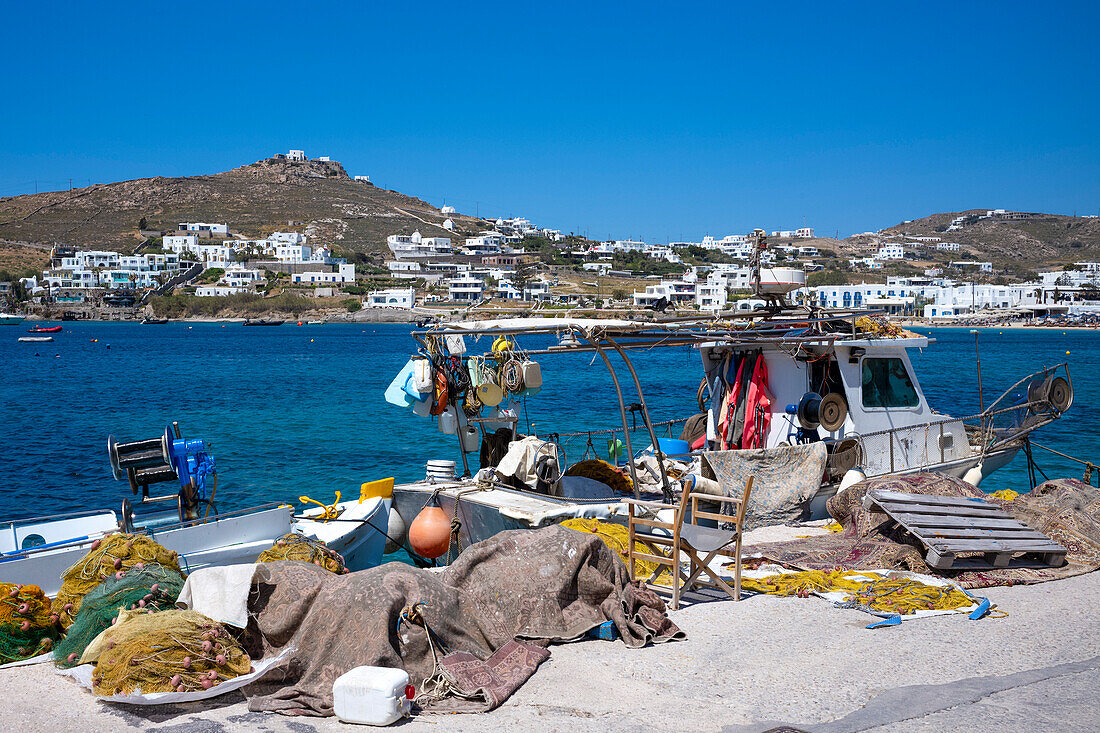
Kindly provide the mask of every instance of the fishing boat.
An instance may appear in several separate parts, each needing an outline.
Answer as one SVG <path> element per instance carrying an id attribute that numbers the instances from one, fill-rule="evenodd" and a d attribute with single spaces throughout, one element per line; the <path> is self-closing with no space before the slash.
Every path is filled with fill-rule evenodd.
<path id="1" fill-rule="evenodd" d="M 26 331 L 29 333 L 58 333 L 63 330 L 63 326 L 46 327 L 40 326 L 36 326 Z"/>
<path id="2" fill-rule="evenodd" d="M 254 319 L 248 319 L 242 324 L 245 326 L 277 326 L 281 325 L 286 321 L 282 320 Z"/>
<path id="3" fill-rule="evenodd" d="M 142 325 L 163 325 L 169 322 L 169 318 L 145 318 L 139 323 Z"/>
<path id="4" fill-rule="evenodd" d="M 174 424 L 159 438 L 129 443 L 108 440 L 108 452 L 114 476 L 126 479 L 138 500 L 124 499 L 120 511 L 98 510 L 0 521 L 0 575 L 6 582 L 38 584 L 49 595 L 57 594 L 62 573 L 87 553 L 93 541 L 113 532 L 143 533 L 178 554 L 180 565 L 187 573 L 206 566 L 251 563 L 279 538 L 291 531 L 321 540 L 344 557 L 345 566 L 354 571 L 380 564 L 385 544 L 392 479 L 365 484 L 357 499 L 298 512 L 289 504 L 271 503 L 230 512 L 219 512 L 213 500 L 217 489 L 215 463 L 204 440 L 181 438 Z M 162 496 L 149 496 L 149 485 L 177 482 L 181 490 Z M 163 503 L 168 505 L 168 511 L 155 511 Z"/>
<path id="5" fill-rule="evenodd" d="M 19 342 L 34 343 L 51 342 L 55 339 L 51 336 L 24 336 L 17 338 Z"/>
<path id="6" fill-rule="evenodd" d="M 9 313 L 0 312 L 0 325 L 16 325 L 22 322 L 25 318 L 25 316 L 11 314 Z"/>
<path id="7" fill-rule="evenodd" d="M 441 430 L 458 435 L 464 476 L 429 475 L 423 480 L 395 486 L 391 528 L 407 526 L 428 503 L 435 503 L 460 526 L 460 542 L 477 542 L 506 529 L 531 528 L 573 517 L 601 517 L 623 522 L 622 496 L 606 483 L 565 481 L 566 465 L 554 466 L 537 482 L 501 481 L 500 472 L 471 469 L 467 453 L 475 452 L 500 425 L 517 427 L 517 411 L 506 409 L 528 394 L 511 391 L 505 371 L 550 354 L 581 354 L 608 367 L 617 395 L 621 427 L 605 432 L 574 425 L 574 435 L 606 433 L 610 444 L 621 444 L 627 459 L 620 471 L 630 477 L 635 497 L 672 501 L 680 486 L 666 468 L 667 453 L 680 452 L 695 477 L 705 458 L 731 450 L 735 459 L 767 448 L 783 459 L 800 446 L 821 444 L 825 468 L 809 476 L 811 493 L 801 506 L 803 520 L 827 517 L 826 501 L 837 492 L 865 478 L 941 470 L 976 485 L 1028 447 L 1031 433 L 1060 418 L 1073 401 L 1072 381 L 1065 363 L 1027 374 L 990 403 L 979 393 L 980 413 L 958 418 L 933 409 L 926 399 L 908 354 L 932 346 L 935 340 L 892 326 L 872 310 L 824 310 L 811 305 L 787 303 L 784 295 L 805 280 L 775 271 L 770 279 L 756 278 L 756 291 L 765 305 L 750 310 L 649 322 L 582 319 L 520 319 L 458 323 L 412 332 L 420 356 L 387 389 L 386 400 L 399 405 L 404 398 L 416 414 L 438 414 Z M 692 348 L 700 357 L 697 424 L 705 427 L 687 451 L 664 446 L 678 444 L 672 431 L 691 415 L 657 423 L 651 418 L 631 354 L 664 348 Z M 659 474 L 643 489 L 632 439 L 641 432 Z M 542 438 L 547 455 L 560 460 L 566 431 Z M 470 399 L 480 379 L 490 383 L 491 407 Z M 495 346 L 484 354 L 466 353 L 470 339 Z M 618 374 L 609 355 L 626 365 L 626 379 Z M 438 403 L 445 382 L 447 405 Z M 520 348 L 525 341 L 543 344 L 533 348 Z M 732 415 L 745 416 L 734 430 Z"/>

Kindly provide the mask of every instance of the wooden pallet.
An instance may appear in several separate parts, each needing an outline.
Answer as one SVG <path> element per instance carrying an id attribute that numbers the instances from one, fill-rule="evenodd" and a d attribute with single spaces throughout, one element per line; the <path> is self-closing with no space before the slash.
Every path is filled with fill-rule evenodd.
<path id="1" fill-rule="evenodd" d="M 927 549 L 926 560 L 931 567 L 938 569 L 975 569 L 1061 566 L 1068 550 L 1043 534 L 1023 524 L 993 504 L 978 498 L 932 496 L 873 489 L 864 496 L 863 505 L 866 510 L 883 512 L 918 539 Z"/>

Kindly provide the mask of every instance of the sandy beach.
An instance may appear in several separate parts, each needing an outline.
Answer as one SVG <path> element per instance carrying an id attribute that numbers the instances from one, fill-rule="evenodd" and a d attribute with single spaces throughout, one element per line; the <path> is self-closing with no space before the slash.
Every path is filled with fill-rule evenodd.
<path id="1" fill-rule="evenodd" d="M 981 592 L 1009 616 L 971 621 L 961 614 L 906 621 L 900 627 L 866 630 L 873 617 L 855 610 L 837 609 L 823 599 L 756 596 L 740 601 L 698 601 L 670 614 L 687 634 L 687 640 L 631 651 L 618 642 L 589 641 L 551 647 L 552 656 L 524 686 L 497 711 L 474 715 L 422 715 L 399 725 L 402 731 L 609 730 L 762 731 L 781 724 L 830 733 L 854 731 L 1026 730 L 1097 731 L 1095 692 L 1100 686 L 1100 629 L 1091 600 L 1100 597 L 1100 574 L 1091 574 L 1038 585 L 991 588 Z M 249 712 L 242 694 L 235 692 L 206 702 L 187 705 L 132 707 L 101 703 L 48 664 L 0 671 L 4 694 L 0 709 L 11 730 L 65 732 L 152 730 L 205 733 L 239 730 L 298 733 L 353 729 L 333 718 L 304 718 Z"/>

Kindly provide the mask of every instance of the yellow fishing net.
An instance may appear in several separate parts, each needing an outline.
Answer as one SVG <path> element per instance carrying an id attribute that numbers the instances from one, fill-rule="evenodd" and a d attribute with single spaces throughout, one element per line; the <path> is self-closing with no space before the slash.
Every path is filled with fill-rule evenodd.
<path id="1" fill-rule="evenodd" d="M 742 587 L 751 591 L 773 595 L 806 597 L 815 592 L 827 592 L 844 591 L 848 593 L 845 601 L 855 602 L 877 611 L 906 615 L 923 610 L 953 610 L 975 606 L 974 599 L 952 586 L 937 586 L 906 578 L 888 578 L 873 572 L 838 569 L 833 571 L 809 571 L 773 575 L 760 579 L 742 578 Z"/>
<path id="2" fill-rule="evenodd" d="M 53 611 L 58 615 L 63 628 L 71 625 L 85 596 L 106 578 L 113 575 L 119 577 L 131 568 L 143 568 L 146 563 L 156 563 L 175 570 L 180 571 L 177 554 L 170 551 L 149 537 L 122 533 L 109 535 L 92 543 L 90 550 L 83 558 L 63 573 L 61 589 L 53 603 Z"/>
<path id="3" fill-rule="evenodd" d="M 1014 501 L 1019 496 L 1019 492 L 1010 489 L 1006 489 L 990 493 L 988 497 L 1009 501 Z"/>
<path id="4" fill-rule="evenodd" d="M 562 522 L 561 526 L 582 532 L 596 535 L 612 550 L 616 552 L 622 561 L 629 566 L 629 560 L 627 552 L 629 533 L 626 527 L 614 523 L 585 518 L 574 518 Z M 637 559 L 635 563 L 636 577 L 642 579 L 648 578 L 660 567 L 664 568 L 661 573 L 652 583 L 671 586 L 671 569 L 654 562 Z M 636 539 L 634 551 L 649 554 L 660 552 L 661 548 L 651 548 Z"/>
<path id="5" fill-rule="evenodd" d="M 222 625 L 199 613 L 187 610 L 170 610 L 157 613 L 138 611 L 122 611 L 116 625 L 103 633 L 87 651 L 82 661 L 91 661 L 90 655 L 95 657 L 96 665 L 92 680 L 95 694 L 103 696 L 131 693 L 138 689 L 145 694 L 157 692 L 184 692 L 208 689 L 226 680 L 248 673 L 252 669 L 249 657 Z"/>
<path id="6" fill-rule="evenodd" d="M 324 542 L 292 532 L 276 540 L 273 546 L 260 554 L 257 561 L 262 563 L 287 560 L 293 561 L 310 562 L 337 574 L 342 574 L 350 572 L 345 566 L 341 555 L 326 546 Z"/>
<path id="7" fill-rule="evenodd" d="M 0 583 L 0 663 L 18 661 L 49 651 L 60 635 L 61 630 L 56 616 L 52 614 L 50 600 L 38 586 Z"/>

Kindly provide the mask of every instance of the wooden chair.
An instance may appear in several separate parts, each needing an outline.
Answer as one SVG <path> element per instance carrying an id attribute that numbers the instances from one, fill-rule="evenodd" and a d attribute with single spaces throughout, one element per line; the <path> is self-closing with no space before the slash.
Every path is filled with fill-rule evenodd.
<path id="1" fill-rule="evenodd" d="M 658 565 L 656 569 L 643 583 L 656 590 L 667 591 L 667 587 L 653 584 L 665 567 L 669 567 L 672 575 L 672 609 L 678 609 L 681 594 L 697 586 L 711 587 L 723 590 L 734 600 L 741 600 L 741 548 L 745 514 L 754 479 L 750 475 L 739 498 L 700 493 L 685 485 L 680 503 L 676 506 L 630 499 L 625 501 L 628 505 L 628 567 L 631 580 L 636 580 L 636 562 L 641 559 Z M 733 557 L 735 563 L 733 588 L 708 565 L 717 556 Z M 736 505 L 734 516 L 699 510 L 699 501 Z M 734 528 L 730 530 L 701 526 L 695 523 L 700 519 L 711 519 L 724 523 L 733 522 Z M 688 556 L 689 570 L 685 576 L 680 561 L 681 552 Z M 660 512 L 672 512 L 672 519 L 661 518 Z M 635 548 L 636 541 L 641 543 L 647 551 Z M 641 516 L 639 509 L 645 509 L 650 516 Z M 686 522 L 689 505 L 691 522 Z"/>

